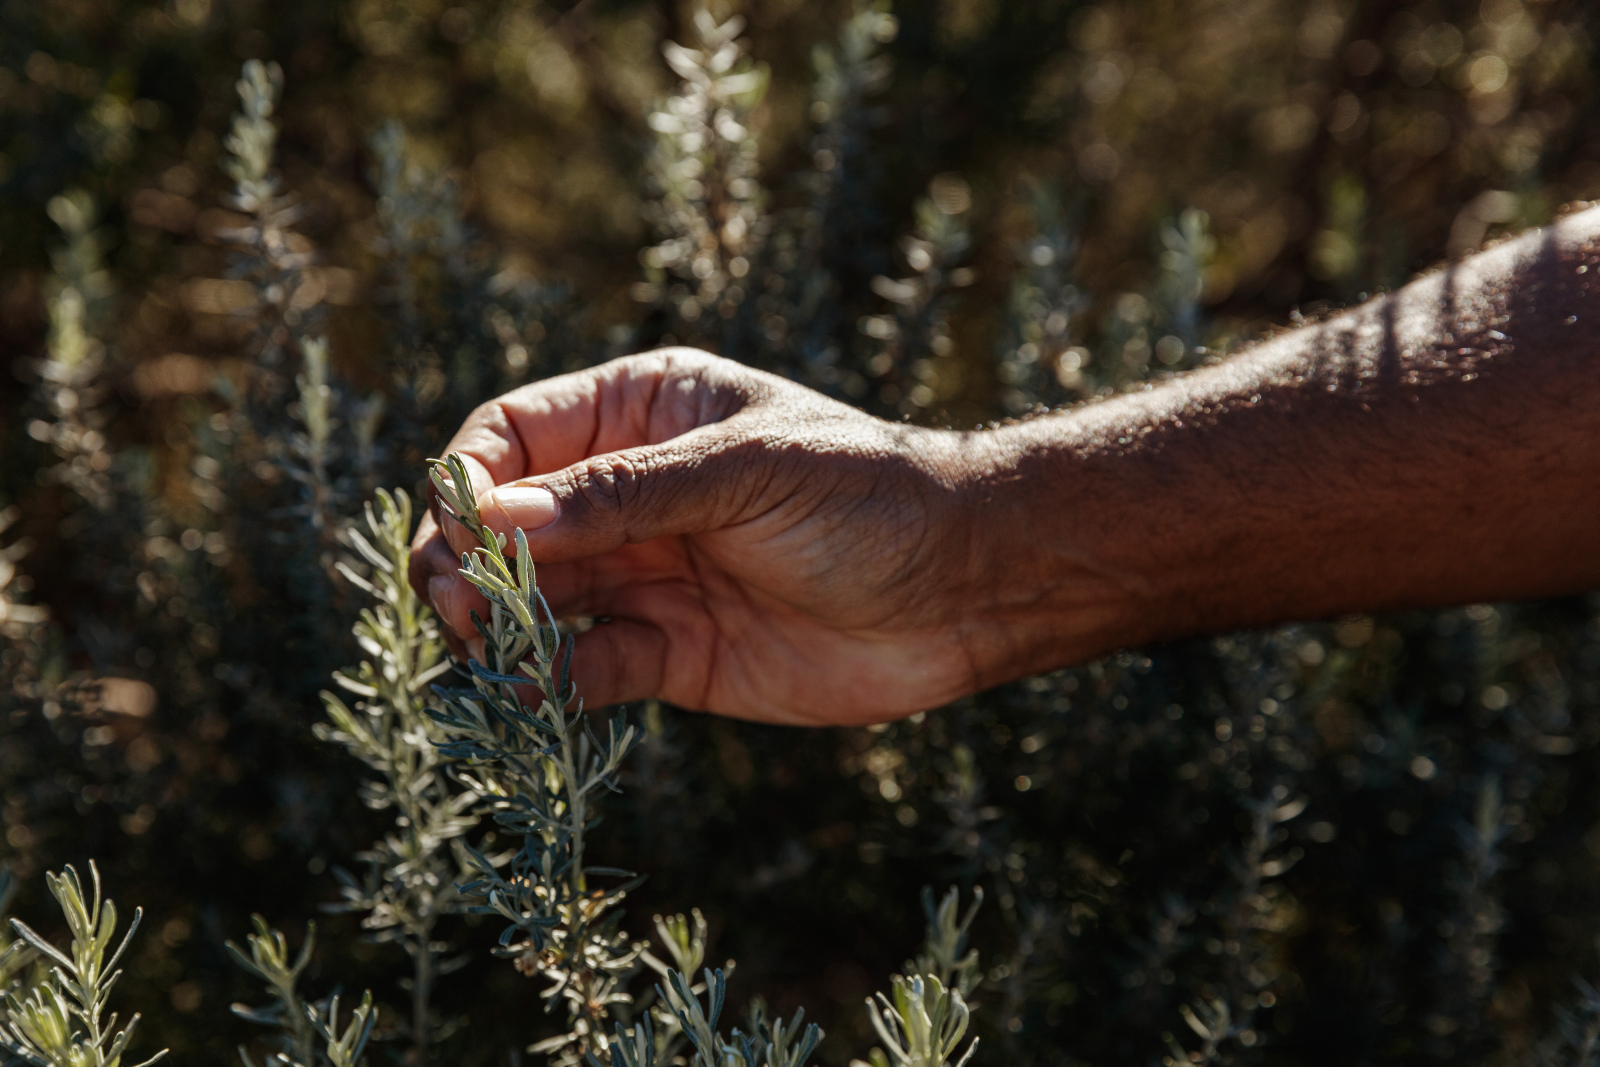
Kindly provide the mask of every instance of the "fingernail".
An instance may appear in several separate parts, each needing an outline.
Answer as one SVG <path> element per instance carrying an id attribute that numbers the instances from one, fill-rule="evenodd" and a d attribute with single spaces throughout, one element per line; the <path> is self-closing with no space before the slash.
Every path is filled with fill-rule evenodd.
<path id="1" fill-rule="evenodd" d="M 435 575 L 428 580 L 428 594 L 436 613 L 449 626 L 454 593 L 454 581 L 447 575 Z"/>
<path id="2" fill-rule="evenodd" d="M 502 487 L 490 491 L 490 501 L 501 510 L 510 524 L 525 530 L 534 530 L 544 527 L 555 520 L 559 512 L 557 501 L 549 490 L 536 487 Z"/>

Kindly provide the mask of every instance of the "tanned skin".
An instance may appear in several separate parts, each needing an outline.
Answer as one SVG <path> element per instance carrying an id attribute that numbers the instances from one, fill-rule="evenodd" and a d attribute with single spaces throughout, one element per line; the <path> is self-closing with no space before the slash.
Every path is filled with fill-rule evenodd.
<path id="1" fill-rule="evenodd" d="M 1275 337 L 1216 365 L 1135 393 L 995 429 L 965 432 L 917 428 L 876 419 L 789 382 L 691 349 L 665 349 L 525 386 L 477 410 L 447 447 L 466 456 L 487 524 L 502 532 L 524 528 L 545 594 L 558 614 L 607 619 L 577 638 L 573 677 L 591 706 L 650 697 L 738 718 L 813 726 L 894 720 L 990 685 L 1151 641 L 1344 614 L 1572 594 L 1600 584 L 1600 208 L 1496 247 L 1333 319 Z M 461 653 L 482 598 L 455 573 L 469 541 L 453 522 L 441 528 L 436 504 L 415 537 L 411 581 L 438 609 Z"/>

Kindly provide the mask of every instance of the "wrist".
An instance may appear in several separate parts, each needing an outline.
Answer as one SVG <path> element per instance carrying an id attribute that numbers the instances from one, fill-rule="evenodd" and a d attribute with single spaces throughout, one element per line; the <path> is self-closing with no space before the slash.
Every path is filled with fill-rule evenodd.
<path id="1" fill-rule="evenodd" d="M 961 532 L 948 540 L 964 547 L 964 558 L 951 567 L 960 580 L 949 584 L 964 642 L 985 685 L 1067 665 L 1162 636 L 1159 620 L 1169 614 L 1163 602 L 1170 592 L 1142 532 L 1159 519 L 1142 514 L 1148 506 L 1126 468 L 1113 472 L 1069 413 L 979 432 L 939 431 L 936 466 L 952 500 L 946 521 Z"/>

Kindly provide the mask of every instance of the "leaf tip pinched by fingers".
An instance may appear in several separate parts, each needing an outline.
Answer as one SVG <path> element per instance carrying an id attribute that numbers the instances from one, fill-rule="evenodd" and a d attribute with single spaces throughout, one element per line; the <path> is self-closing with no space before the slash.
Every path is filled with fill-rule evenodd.
<path id="1" fill-rule="evenodd" d="M 443 458 L 428 458 L 429 478 L 446 512 L 476 537 L 483 540 L 485 532 L 472 489 L 472 481 L 463 459 L 458 453 L 451 453 Z"/>

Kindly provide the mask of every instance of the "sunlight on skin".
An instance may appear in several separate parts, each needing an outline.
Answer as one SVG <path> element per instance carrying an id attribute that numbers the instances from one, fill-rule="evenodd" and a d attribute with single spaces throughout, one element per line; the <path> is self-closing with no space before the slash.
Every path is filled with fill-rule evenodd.
<path id="1" fill-rule="evenodd" d="M 1581 550 L 1600 519 L 1591 493 L 1600 441 L 1600 389 L 1591 334 L 1573 327 L 1596 313 L 1591 266 L 1600 265 L 1600 211 L 1590 211 L 1498 247 L 1328 321 L 1280 335 L 1227 361 L 1143 391 L 985 432 L 938 431 L 880 421 L 781 379 L 688 349 L 661 350 L 527 386 L 479 409 L 449 446 L 464 455 L 487 525 L 502 533 L 524 528 L 555 611 L 605 619 L 580 639 L 574 672 L 595 704 L 653 696 L 681 705 L 759 721 L 820 725 L 886 721 L 929 708 L 979 688 L 1151 640 L 1351 612 L 1557 594 L 1600 585 L 1600 566 Z M 460 642 L 481 599 L 453 574 L 469 538 L 430 519 L 418 533 L 412 571 Z"/>

